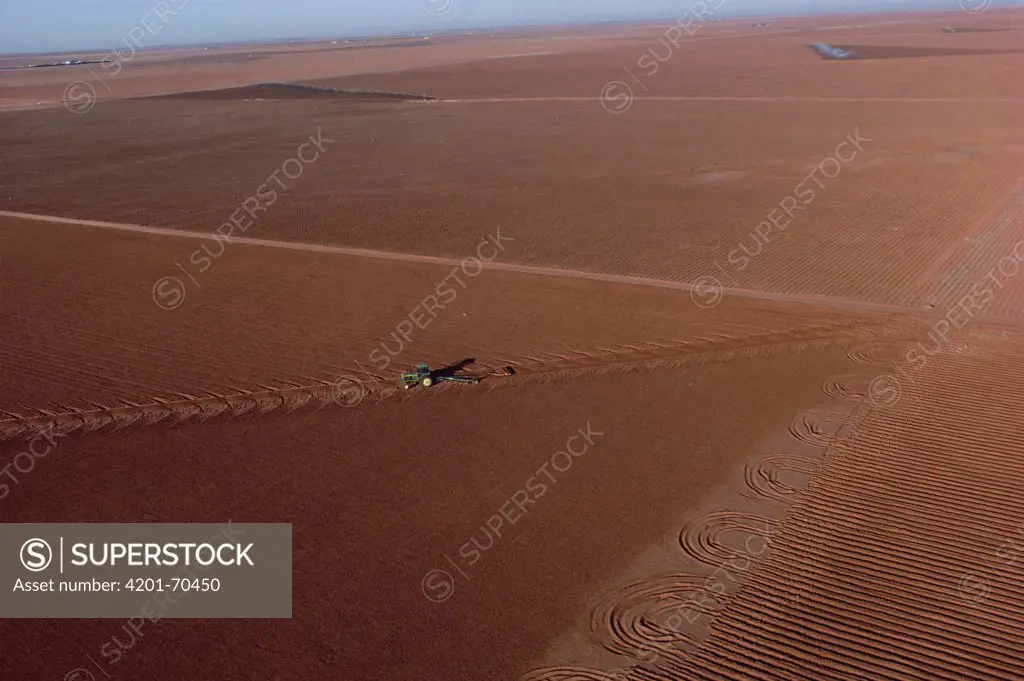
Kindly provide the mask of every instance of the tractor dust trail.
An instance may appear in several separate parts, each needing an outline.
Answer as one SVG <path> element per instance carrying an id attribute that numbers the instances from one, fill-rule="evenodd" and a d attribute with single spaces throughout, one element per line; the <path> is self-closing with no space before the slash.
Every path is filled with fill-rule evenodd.
<path id="1" fill-rule="evenodd" d="M 463 263 L 461 259 L 325 245 L 231 236 L 230 242 L 254 246 L 323 253 L 457 267 Z M 928 311 L 910 307 L 807 294 L 785 294 L 737 288 L 721 287 L 716 290 L 723 296 L 807 304 L 829 308 L 894 313 L 907 313 L 929 316 Z M 485 268 L 499 271 L 590 280 L 600 282 L 645 286 L 691 292 L 697 285 L 689 282 L 662 280 L 631 276 L 588 272 L 548 267 L 525 265 L 492 261 Z M 40 215 L 6 211 L 0 211 L 0 216 L 43 222 L 109 229 L 187 239 L 216 240 L 214 234 L 176 229 Z"/>

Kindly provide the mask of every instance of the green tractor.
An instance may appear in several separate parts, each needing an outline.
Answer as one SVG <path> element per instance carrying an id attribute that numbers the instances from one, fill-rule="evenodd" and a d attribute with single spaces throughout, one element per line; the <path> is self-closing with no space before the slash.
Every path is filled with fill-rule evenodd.
<path id="1" fill-rule="evenodd" d="M 443 381 L 447 382 L 466 383 L 474 384 L 480 382 L 480 378 L 473 376 L 458 376 L 451 373 L 440 371 L 432 371 L 426 363 L 421 363 L 416 365 L 412 371 L 405 372 L 401 375 L 400 380 L 404 389 L 408 389 L 418 384 L 428 388 L 437 383 Z"/>
<path id="2" fill-rule="evenodd" d="M 429 388 L 439 382 L 449 382 L 467 384 L 477 384 L 483 379 L 479 376 L 456 373 L 472 362 L 471 360 L 432 371 L 427 363 L 419 363 L 410 371 L 402 373 L 399 380 L 405 390 L 419 384 L 425 388 Z M 496 376 L 514 376 L 514 370 L 509 366 L 500 371 L 490 374 Z"/>

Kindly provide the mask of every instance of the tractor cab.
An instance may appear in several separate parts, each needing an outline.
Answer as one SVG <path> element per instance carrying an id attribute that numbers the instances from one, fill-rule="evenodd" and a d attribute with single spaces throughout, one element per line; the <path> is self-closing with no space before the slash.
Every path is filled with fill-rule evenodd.
<path id="1" fill-rule="evenodd" d="M 400 378 L 403 387 L 407 389 L 417 384 L 421 384 L 425 387 L 430 387 L 434 382 L 431 371 L 428 364 L 424 363 L 418 363 L 412 371 L 403 373 Z"/>

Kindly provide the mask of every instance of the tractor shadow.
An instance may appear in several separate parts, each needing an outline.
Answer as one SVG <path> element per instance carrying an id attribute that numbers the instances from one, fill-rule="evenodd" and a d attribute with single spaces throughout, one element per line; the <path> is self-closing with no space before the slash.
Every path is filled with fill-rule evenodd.
<path id="1" fill-rule="evenodd" d="M 481 382 L 493 377 L 510 377 L 515 375 L 515 369 L 510 366 L 506 366 L 494 371 L 482 370 L 473 371 L 468 368 L 476 363 L 476 358 L 465 358 L 447 366 L 431 371 L 435 377 L 450 377 L 457 376 L 477 378 Z"/>
<path id="2" fill-rule="evenodd" d="M 448 377 L 457 375 L 468 367 L 476 362 L 475 358 L 465 358 L 447 366 L 434 370 L 432 373 L 437 376 L 444 376 Z"/>

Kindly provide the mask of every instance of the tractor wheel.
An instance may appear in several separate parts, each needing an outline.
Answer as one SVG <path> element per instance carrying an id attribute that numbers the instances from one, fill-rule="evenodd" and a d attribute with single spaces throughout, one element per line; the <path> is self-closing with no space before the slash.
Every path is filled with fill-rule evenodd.
<path id="1" fill-rule="evenodd" d="M 422 379 L 421 384 L 424 388 L 428 388 L 432 386 L 434 382 L 434 380 L 429 376 Z"/>

